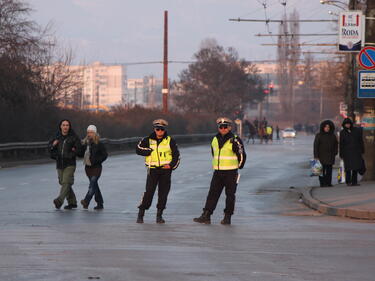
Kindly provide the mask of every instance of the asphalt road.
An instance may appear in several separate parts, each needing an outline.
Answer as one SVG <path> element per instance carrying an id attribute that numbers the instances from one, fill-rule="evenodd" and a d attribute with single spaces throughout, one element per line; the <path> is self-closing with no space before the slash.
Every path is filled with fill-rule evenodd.
<path id="1" fill-rule="evenodd" d="M 171 281 L 197 280 L 202 281 L 267 280 L 373 281 L 375 274 L 375 223 L 323 216 L 304 207 L 299 201 L 298 194 L 289 188 L 316 184 L 317 178 L 309 178 L 308 161 L 311 155 L 312 137 L 300 137 L 295 141 L 278 142 L 268 145 L 247 145 L 248 161 L 242 172 L 238 189 L 236 211 L 231 226 L 223 226 L 218 223 L 222 217 L 223 197 L 212 219 L 213 225 L 200 225 L 193 222 L 191 218 L 200 215 L 204 203 L 212 173 L 210 163 L 210 145 L 181 148 L 182 160 L 180 167 L 173 173 L 172 188 L 165 216 L 166 225 L 155 225 L 155 203 L 145 217 L 145 225 L 135 224 L 138 203 L 144 190 L 146 172 L 142 158 L 134 154 L 128 154 L 110 157 L 105 165 L 100 184 L 105 202 L 105 211 L 97 212 L 92 210 L 93 202 L 88 210 L 60 211 L 53 209 L 52 200 L 58 193 L 58 187 L 55 166 L 51 164 L 18 167 L 0 170 L 0 280 L 61 280 L 74 281 L 78 280 Z M 80 161 L 76 174 L 74 186 L 78 199 L 82 199 L 87 190 L 88 183 Z"/>

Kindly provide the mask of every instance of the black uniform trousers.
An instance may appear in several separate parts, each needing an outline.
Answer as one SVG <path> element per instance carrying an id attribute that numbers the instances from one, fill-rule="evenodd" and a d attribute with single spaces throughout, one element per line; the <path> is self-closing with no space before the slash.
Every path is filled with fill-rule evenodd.
<path id="1" fill-rule="evenodd" d="M 168 169 L 157 169 L 151 168 L 147 176 L 146 186 L 146 190 L 143 195 L 142 201 L 138 208 L 141 209 L 146 210 L 150 208 L 152 204 L 153 197 L 158 185 L 158 198 L 157 209 L 163 210 L 166 208 L 167 198 L 170 190 L 171 184 L 171 178 L 172 170 Z"/>
<path id="2" fill-rule="evenodd" d="M 358 171 L 354 170 L 346 170 L 345 172 L 346 182 L 349 185 L 353 185 L 351 184 L 356 185 L 358 182 Z"/>
<path id="3" fill-rule="evenodd" d="M 324 165 L 323 163 L 322 168 L 323 166 L 322 172 L 322 176 L 319 176 L 320 186 L 323 187 L 329 186 L 332 185 L 332 165 Z"/>
<path id="4" fill-rule="evenodd" d="M 224 210 L 224 214 L 232 215 L 234 211 L 235 203 L 235 195 L 237 187 L 238 169 L 234 170 L 215 170 L 212 178 L 209 192 L 207 197 L 205 206 L 203 211 L 208 211 L 211 215 L 216 207 L 219 199 L 225 186 L 226 202 L 226 206 Z"/>

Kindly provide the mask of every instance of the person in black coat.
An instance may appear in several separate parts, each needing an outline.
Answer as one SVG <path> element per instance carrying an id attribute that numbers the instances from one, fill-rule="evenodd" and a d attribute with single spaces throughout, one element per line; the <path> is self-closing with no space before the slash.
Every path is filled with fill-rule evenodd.
<path id="1" fill-rule="evenodd" d="M 153 121 L 153 125 L 154 129 L 152 134 L 148 137 L 143 138 L 138 144 L 136 148 L 136 153 L 141 156 L 145 156 L 145 165 L 148 169 L 146 184 L 146 189 L 142 197 L 140 205 L 138 206 L 139 210 L 137 219 L 137 223 L 144 223 L 143 218 L 145 214 L 145 210 L 148 210 L 151 206 L 156 189 L 158 187 L 158 197 L 156 223 L 163 224 L 165 221 L 162 215 L 167 203 L 168 196 L 171 188 L 171 181 L 172 171 L 178 167 L 180 162 L 180 154 L 175 139 L 169 136 L 166 129 L 168 125 L 167 121 L 163 119 L 158 119 Z"/>
<path id="2" fill-rule="evenodd" d="M 98 183 L 100 177 L 102 172 L 102 163 L 108 158 L 108 154 L 104 145 L 100 140 L 97 130 L 96 126 L 90 125 L 87 129 L 87 134 L 86 138 L 82 141 L 83 145 L 82 153 L 80 156 L 84 158 L 83 160 L 85 167 L 85 171 L 87 176 L 89 180 L 89 186 L 88 191 L 85 197 L 81 202 L 84 209 L 88 209 L 88 207 L 93 196 L 95 195 L 95 199 L 97 206 L 93 208 L 96 210 L 102 210 L 104 202 Z"/>
<path id="3" fill-rule="evenodd" d="M 332 121 L 326 120 L 321 123 L 320 128 L 320 132 L 315 136 L 314 145 L 314 158 L 320 161 L 323 167 L 323 171 L 322 176 L 319 176 L 320 186 L 323 187 L 328 187 L 332 186 L 332 167 L 335 161 L 335 158 L 338 153 L 338 143 L 337 138 L 335 134 L 335 127 Z"/>
<path id="4" fill-rule="evenodd" d="M 66 119 L 59 122 L 59 128 L 57 134 L 49 140 L 48 148 L 52 159 L 56 160 L 56 167 L 58 175 L 59 184 L 61 185 L 59 196 L 53 200 L 56 209 L 60 209 L 66 199 L 69 203 L 63 209 L 69 210 L 77 208 L 77 202 L 75 194 L 72 187 L 74 183 L 74 175 L 76 168 L 76 157 L 81 151 L 81 141 L 72 128 L 71 122 Z"/>
<path id="5" fill-rule="evenodd" d="M 354 127 L 351 119 L 347 118 L 343 121 L 342 127 L 343 127 L 340 133 L 340 157 L 344 162 L 345 171 L 346 175 L 346 182 L 348 186 L 359 186 L 357 178 L 358 176 L 358 172 L 364 169 L 364 161 L 362 155 L 365 151 L 364 150 L 363 134 L 361 128 Z"/>

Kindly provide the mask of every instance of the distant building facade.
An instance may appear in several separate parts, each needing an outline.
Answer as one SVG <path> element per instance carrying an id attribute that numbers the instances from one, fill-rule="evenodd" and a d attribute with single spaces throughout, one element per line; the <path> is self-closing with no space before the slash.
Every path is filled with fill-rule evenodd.
<path id="1" fill-rule="evenodd" d="M 127 81 L 126 69 L 124 65 L 111 65 L 103 64 L 99 62 L 94 63 L 84 67 L 83 73 L 82 106 L 83 109 L 88 109 L 98 107 L 104 107 L 109 108 L 113 106 L 120 105 L 123 103 L 123 99 L 126 93 Z"/>
<path id="2" fill-rule="evenodd" d="M 158 79 L 153 76 L 146 76 L 142 78 L 128 79 L 127 84 L 127 88 L 124 96 L 123 103 L 125 106 L 130 107 L 139 106 L 151 108 L 159 107 L 161 105 L 162 95 L 162 80 Z"/>

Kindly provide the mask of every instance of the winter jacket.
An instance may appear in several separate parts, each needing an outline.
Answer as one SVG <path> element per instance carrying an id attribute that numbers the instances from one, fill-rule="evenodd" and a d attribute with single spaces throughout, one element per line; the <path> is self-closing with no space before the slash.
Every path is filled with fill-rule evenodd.
<path id="1" fill-rule="evenodd" d="M 358 171 L 363 169 L 364 163 L 362 156 L 365 152 L 364 147 L 363 135 L 362 128 L 358 128 L 353 126 L 352 120 L 346 118 L 343 123 L 343 128 L 340 133 L 340 156 L 344 161 L 344 165 L 346 170 L 354 170 Z M 348 122 L 351 126 L 348 130 L 345 126 Z"/>
<path id="2" fill-rule="evenodd" d="M 56 161 L 56 169 L 64 169 L 69 166 L 76 166 L 76 156 L 80 154 L 82 149 L 81 141 L 74 131 L 71 128 L 66 136 L 62 135 L 61 131 L 58 132 L 55 137 L 51 138 L 49 142 L 49 146 L 50 157 Z M 53 146 L 53 142 L 57 140 L 60 142 L 55 146 Z"/>
<path id="3" fill-rule="evenodd" d="M 321 123 L 320 128 L 320 132 L 315 136 L 314 145 L 314 158 L 317 158 L 324 165 L 333 165 L 335 162 L 335 157 L 338 153 L 338 142 L 337 138 L 335 134 L 335 127 L 332 121 L 326 120 Z M 330 131 L 327 133 L 323 130 L 326 125 L 330 125 Z"/>
<path id="4" fill-rule="evenodd" d="M 233 144 L 233 151 L 237 156 L 239 163 L 239 169 L 241 169 L 244 167 L 246 160 L 246 155 L 243 144 L 242 140 L 237 136 L 236 136 L 231 132 L 230 132 L 223 136 L 219 133 L 215 136 L 218 140 L 220 150 L 229 139 Z M 214 156 L 214 152 L 211 146 L 211 151 Z"/>
<path id="5" fill-rule="evenodd" d="M 136 148 L 136 152 L 138 155 L 145 156 L 145 157 L 151 155 L 152 150 L 150 147 L 150 139 L 157 141 L 158 145 L 168 136 L 167 132 L 166 131 L 162 139 L 158 139 L 155 132 L 152 133 L 152 134 L 147 137 L 143 138 L 138 144 Z M 172 160 L 169 165 L 171 166 L 173 170 L 177 168 L 180 162 L 180 155 L 177 144 L 176 144 L 175 140 L 171 137 L 170 141 L 170 145 L 172 153 Z"/>
<path id="6" fill-rule="evenodd" d="M 81 153 L 80 157 L 83 157 L 87 147 L 89 147 L 90 155 L 90 160 L 91 164 L 90 168 L 100 168 L 102 167 L 102 163 L 107 159 L 108 155 L 105 145 L 101 142 L 97 143 L 99 144 L 93 143 L 84 144 L 82 147 Z"/>

